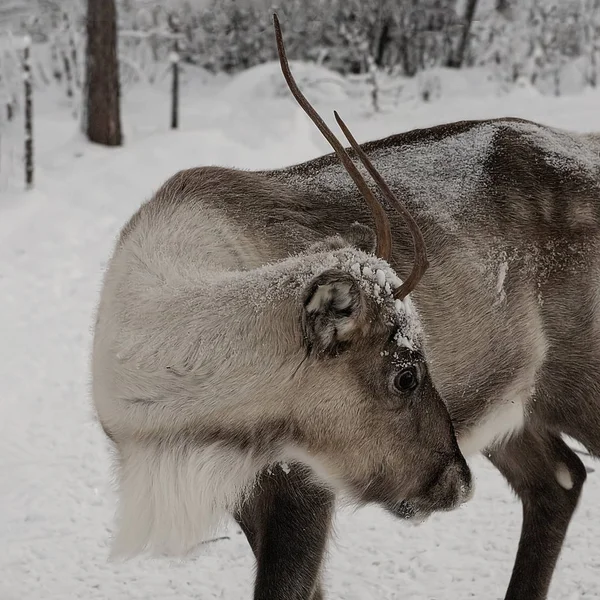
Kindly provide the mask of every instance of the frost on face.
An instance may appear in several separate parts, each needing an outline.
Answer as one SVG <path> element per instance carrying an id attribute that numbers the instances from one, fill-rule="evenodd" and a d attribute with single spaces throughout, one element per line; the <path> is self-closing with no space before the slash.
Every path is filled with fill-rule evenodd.
<path id="1" fill-rule="evenodd" d="M 402 285 L 402 281 L 384 261 L 372 258 L 367 264 L 356 262 L 351 265 L 349 271 L 355 275 L 361 286 L 374 301 L 389 311 L 388 324 L 398 326 L 399 331 L 395 338 L 398 345 L 414 351 L 421 332 L 419 320 L 411 300 L 407 297 L 403 300 L 393 298 L 393 292 Z"/>
<path id="2" fill-rule="evenodd" d="M 415 350 L 414 349 L 413 341 L 405 336 L 399 331 L 394 338 L 398 346 L 402 346 L 407 348 L 411 350 Z"/>

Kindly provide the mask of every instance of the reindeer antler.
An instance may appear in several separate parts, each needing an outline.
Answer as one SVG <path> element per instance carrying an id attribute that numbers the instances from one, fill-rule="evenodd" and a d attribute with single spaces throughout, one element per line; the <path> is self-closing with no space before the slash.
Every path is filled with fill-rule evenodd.
<path id="1" fill-rule="evenodd" d="M 342 145 L 299 89 L 291 73 L 286 54 L 278 17 L 274 13 L 273 18 L 279 58 L 283 74 L 290 90 L 297 101 L 325 137 L 362 194 L 370 208 L 374 219 L 377 239 L 376 255 L 390 262 L 392 246 L 390 223 L 384 208 L 374 195 Z M 397 198 L 357 142 L 338 114 L 334 111 L 336 119 L 349 142 L 383 194 L 403 217 L 407 223 L 413 239 L 415 254 L 415 262 L 408 278 L 394 293 L 395 297 L 402 300 L 415 288 L 428 267 L 428 262 L 424 238 L 416 222 L 408 210 Z"/>
<path id="2" fill-rule="evenodd" d="M 336 120 L 352 147 L 371 176 L 387 199 L 403 217 L 409 228 L 414 244 L 415 261 L 410 275 L 394 293 L 396 298 L 403 299 L 416 287 L 429 265 L 427 257 L 425 242 L 421 231 L 408 209 L 402 204 L 391 190 L 381 175 L 376 169 L 368 157 L 337 112 L 334 113 Z"/>
<path id="3" fill-rule="evenodd" d="M 363 196 L 371 210 L 374 221 L 377 241 L 376 255 L 388 261 L 391 259 L 392 244 L 390 223 L 384 208 L 375 196 L 342 145 L 299 89 L 289 67 L 278 17 L 274 13 L 273 18 L 279 58 L 282 71 L 290 90 L 298 103 L 315 124 L 331 146 Z"/>

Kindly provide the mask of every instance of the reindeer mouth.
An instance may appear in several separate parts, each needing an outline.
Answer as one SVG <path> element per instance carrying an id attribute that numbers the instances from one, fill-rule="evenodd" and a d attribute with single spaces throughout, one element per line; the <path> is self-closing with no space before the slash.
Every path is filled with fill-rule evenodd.
<path id="1" fill-rule="evenodd" d="M 396 517 L 403 520 L 411 521 L 419 518 L 419 512 L 416 506 L 412 503 L 408 501 L 401 501 L 391 505 L 387 505 L 385 508 Z"/>
<path id="2" fill-rule="evenodd" d="M 458 461 L 445 468 L 441 476 L 435 478 L 435 482 L 427 488 L 425 493 L 409 500 L 402 500 L 384 504 L 385 509 L 398 518 L 413 523 L 420 523 L 424 521 L 434 512 L 446 512 L 454 510 L 471 499 L 474 491 L 470 471 L 464 461 Z"/>
<path id="3" fill-rule="evenodd" d="M 464 503 L 462 499 L 452 503 L 438 505 L 430 500 L 424 499 L 416 499 L 411 501 L 405 500 L 383 507 L 395 517 L 413 525 L 419 525 L 423 523 L 435 512 L 449 512 L 454 510 Z"/>
<path id="4" fill-rule="evenodd" d="M 444 504 L 438 505 L 430 500 L 425 498 L 416 498 L 412 500 L 404 500 L 385 506 L 385 509 L 395 517 L 413 525 L 419 525 L 427 520 L 433 513 L 451 511 L 458 507 L 461 502 L 451 505 Z"/>

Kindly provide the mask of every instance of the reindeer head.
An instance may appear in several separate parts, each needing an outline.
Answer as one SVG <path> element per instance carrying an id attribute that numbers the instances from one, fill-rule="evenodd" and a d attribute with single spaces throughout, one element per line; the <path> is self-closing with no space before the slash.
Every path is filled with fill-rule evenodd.
<path id="1" fill-rule="evenodd" d="M 306 264 L 321 266 L 317 275 L 301 277 L 303 285 L 298 299 L 299 325 L 305 358 L 277 392 L 282 398 L 280 404 L 288 425 L 281 441 L 281 458 L 310 465 L 322 482 L 359 503 L 376 502 L 404 519 L 438 510 L 451 510 L 471 497 L 471 475 L 459 449 L 447 409 L 432 383 L 423 349 L 423 336 L 417 310 L 408 297 L 403 300 L 394 297 L 403 284 L 386 261 L 347 246 L 331 252 L 305 256 Z M 297 278 L 303 270 L 287 265 Z"/>

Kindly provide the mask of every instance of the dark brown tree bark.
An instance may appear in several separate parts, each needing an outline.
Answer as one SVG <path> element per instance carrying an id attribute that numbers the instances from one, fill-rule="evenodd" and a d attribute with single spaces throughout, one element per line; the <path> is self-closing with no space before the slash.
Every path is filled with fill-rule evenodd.
<path id="1" fill-rule="evenodd" d="M 120 116 L 120 101 L 119 68 L 117 50 L 116 8 L 114 0 L 88 0 L 87 25 L 86 86 L 86 106 L 85 127 L 87 136 L 90 141 L 109 146 L 121 146 L 122 138 Z"/>

